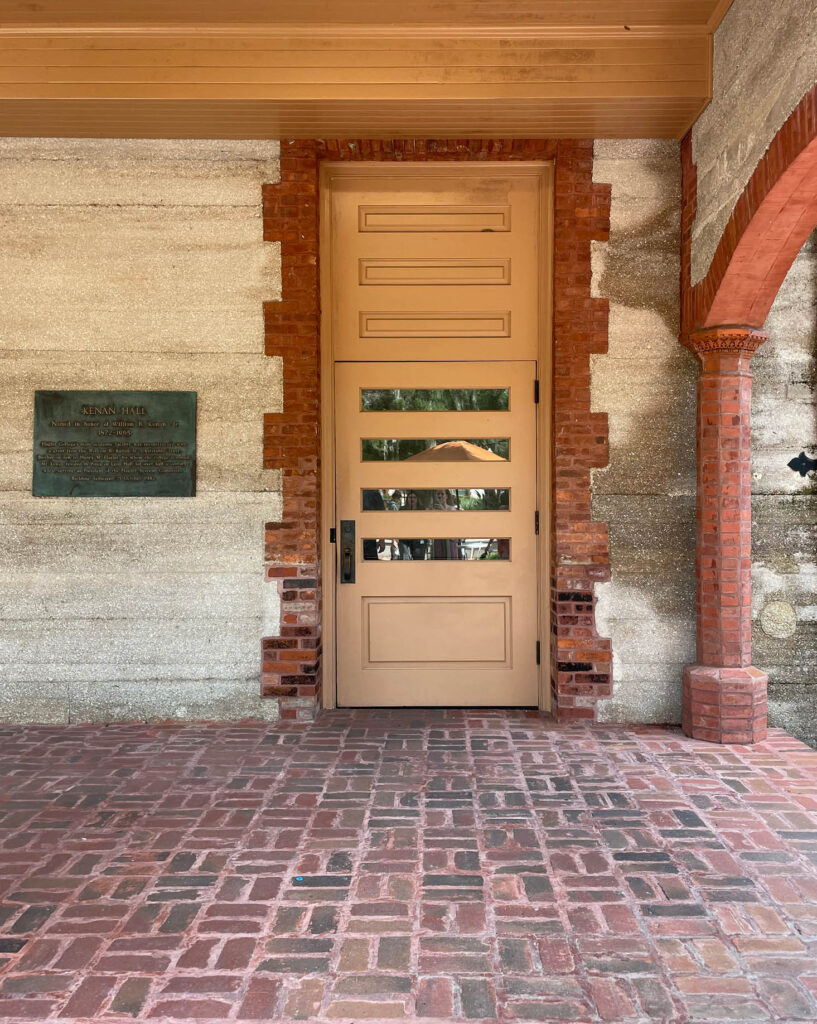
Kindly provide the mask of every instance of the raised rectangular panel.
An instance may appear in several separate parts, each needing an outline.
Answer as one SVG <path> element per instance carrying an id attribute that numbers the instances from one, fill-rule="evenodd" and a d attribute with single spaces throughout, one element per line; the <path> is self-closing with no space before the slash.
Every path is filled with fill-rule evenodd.
<path id="1" fill-rule="evenodd" d="M 359 284 L 365 285 L 510 285 L 511 269 L 511 258 L 469 259 L 380 259 L 364 258 L 359 260 Z"/>
<path id="2" fill-rule="evenodd" d="M 511 209 L 509 205 L 365 205 L 359 207 L 358 231 L 366 232 L 510 232 L 511 218 Z"/>
<path id="3" fill-rule="evenodd" d="M 510 338 L 510 311 L 493 311 L 489 312 L 361 312 L 359 320 L 359 335 L 361 339 L 372 338 L 427 338 L 444 337 L 467 338 Z"/>
<path id="4" fill-rule="evenodd" d="M 511 598 L 507 596 L 453 597 L 363 597 L 363 667 L 412 667 L 420 665 L 456 668 L 461 667 L 510 667 Z"/>

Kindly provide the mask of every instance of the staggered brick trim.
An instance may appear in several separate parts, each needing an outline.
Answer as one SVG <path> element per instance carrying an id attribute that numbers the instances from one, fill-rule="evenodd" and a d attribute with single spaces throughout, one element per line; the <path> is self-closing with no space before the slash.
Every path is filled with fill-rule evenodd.
<path id="1" fill-rule="evenodd" d="M 682 141 L 682 334 L 700 327 L 736 324 L 760 328 L 794 259 L 817 224 L 817 84 L 803 98 L 779 131 L 753 173 L 730 217 L 705 278 L 692 287 L 691 280 L 691 240 L 697 205 L 696 169 L 692 159 L 691 132 Z"/>
<path id="2" fill-rule="evenodd" d="M 318 261 L 318 167 L 316 146 L 308 142 L 282 146 L 281 183 L 263 187 L 264 240 L 280 242 L 282 259 L 282 300 L 264 304 L 266 355 L 281 357 L 283 378 L 283 412 L 264 416 L 263 456 L 265 468 L 280 469 L 283 495 L 282 521 L 266 523 L 265 550 L 267 585 L 278 586 L 281 604 L 280 635 L 262 639 L 261 695 L 278 699 L 282 719 L 312 719 L 320 702 L 321 628 L 319 544 L 320 476 L 320 373 Z"/>
<path id="3" fill-rule="evenodd" d="M 697 533 L 696 562 L 697 662 L 685 669 L 683 684 L 683 726 L 688 735 L 717 742 L 757 742 L 766 736 L 766 675 L 751 666 L 751 448 L 750 424 L 752 379 L 749 360 L 767 336 L 750 328 L 706 328 L 688 335 L 684 342 L 699 360 L 697 431 Z"/>
<path id="4" fill-rule="evenodd" d="M 281 469 L 284 500 L 282 522 L 266 524 L 266 578 L 280 589 L 282 604 L 281 635 L 263 640 L 262 694 L 279 700 L 284 718 L 312 717 L 321 699 L 320 537 L 320 384 L 318 256 L 318 178 L 320 161 L 458 161 L 504 160 L 553 161 L 555 166 L 552 439 L 551 557 L 552 709 L 560 719 L 593 719 L 597 700 L 611 695 L 611 653 L 609 640 L 598 636 L 595 625 L 595 584 L 610 577 L 607 524 L 592 521 L 590 470 L 608 464 L 607 415 L 590 412 L 590 355 L 607 352 L 608 301 L 591 297 L 590 242 L 609 237 L 610 186 L 592 182 L 593 140 L 305 140 L 281 142 L 281 184 L 264 186 L 264 239 L 282 242 L 283 299 L 265 305 L 267 355 L 283 358 L 283 412 L 264 417 L 264 466 Z"/>

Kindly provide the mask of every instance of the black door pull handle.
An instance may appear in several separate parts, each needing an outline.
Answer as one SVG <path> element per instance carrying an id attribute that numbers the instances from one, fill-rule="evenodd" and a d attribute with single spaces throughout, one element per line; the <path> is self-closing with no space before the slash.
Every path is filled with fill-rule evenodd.
<path id="1" fill-rule="evenodd" d="M 355 520 L 341 520 L 340 526 L 341 542 L 341 554 L 340 583 L 345 584 L 355 584 Z"/>

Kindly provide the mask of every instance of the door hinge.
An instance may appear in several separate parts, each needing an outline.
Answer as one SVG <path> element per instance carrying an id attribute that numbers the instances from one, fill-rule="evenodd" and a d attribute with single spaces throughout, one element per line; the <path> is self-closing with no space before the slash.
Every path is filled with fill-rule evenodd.
<path id="1" fill-rule="evenodd" d="M 540 398 L 540 383 L 539 379 L 535 379 L 534 384 L 534 400 L 535 404 L 539 404 Z"/>
<path id="2" fill-rule="evenodd" d="M 337 532 L 335 527 L 331 527 L 329 531 L 329 542 L 334 545 L 337 541 Z"/>
<path id="3" fill-rule="evenodd" d="M 538 639 L 536 642 L 536 664 L 540 666 L 541 660 L 541 643 Z"/>
<path id="4" fill-rule="evenodd" d="M 535 510 L 535 534 L 539 536 L 540 526 L 540 515 L 539 510 Z"/>

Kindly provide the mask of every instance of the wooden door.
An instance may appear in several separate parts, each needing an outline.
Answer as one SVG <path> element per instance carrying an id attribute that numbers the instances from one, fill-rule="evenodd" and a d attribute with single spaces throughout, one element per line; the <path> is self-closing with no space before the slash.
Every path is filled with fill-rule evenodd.
<path id="1" fill-rule="evenodd" d="M 335 587 L 333 609 L 338 705 L 345 706 L 536 706 L 539 702 L 538 480 L 544 459 L 538 437 L 535 386 L 541 364 L 549 294 L 546 249 L 550 169 L 541 165 L 361 165 L 324 169 L 323 336 L 332 358 L 324 363 L 331 418 L 325 421 L 324 457 L 332 466 L 324 481 L 333 501 L 324 509 L 334 532 Z"/>
<path id="2" fill-rule="evenodd" d="M 538 700 L 536 657 L 537 613 L 535 363 L 510 361 L 498 363 L 336 363 L 336 461 L 339 529 L 338 640 L 338 703 L 349 706 L 441 705 L 458 706 L 533 706 Z"/>

